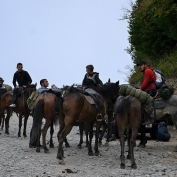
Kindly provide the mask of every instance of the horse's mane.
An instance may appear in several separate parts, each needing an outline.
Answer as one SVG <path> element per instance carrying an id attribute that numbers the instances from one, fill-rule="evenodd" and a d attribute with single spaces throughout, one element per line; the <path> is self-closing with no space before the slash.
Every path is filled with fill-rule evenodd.
<path id="1" fill-rule="evenodd" d="M 123 98 L 121 101 L 121 102 L 116 108 L 115 115 L 119 114 L 123 114 L 123 113 L 128 111 L 130 109 L 130 105 L 131 103 L 128 97 L 127 98 Z"/>

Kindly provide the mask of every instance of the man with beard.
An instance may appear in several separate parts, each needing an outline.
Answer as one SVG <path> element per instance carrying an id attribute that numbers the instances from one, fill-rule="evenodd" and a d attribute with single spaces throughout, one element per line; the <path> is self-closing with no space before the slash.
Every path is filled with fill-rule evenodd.
<path id="1" fill-rule="evenodd" d="M 0 99 L 2 95 L 7 92 L 7 88 L 6 90 L 5 86 L 3 86 L 3 82 L 4 82 L 3 78 L 0 77 Z"/>

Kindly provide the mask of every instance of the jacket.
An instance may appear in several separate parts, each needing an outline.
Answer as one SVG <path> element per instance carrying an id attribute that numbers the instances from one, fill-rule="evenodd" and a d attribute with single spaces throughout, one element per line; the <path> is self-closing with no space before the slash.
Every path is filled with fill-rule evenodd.
<path id="1" fill-rule="evenodd" d="M 95 72 L 91 73 L 93 74 L 85 74 L 85 76 L 82 83 L 82 87 L 91 88 L 93 85 L 94 87 L 99 85 L 103 85 L 102 81 L 99 79 L 99 73 Z"/>
<path id="2" fill-rule="evenodd" d="M 22 86 L 24 85 L 28 86 L 27 85 L 32 83 L 32 80 L 30 76 L 27 71 L 22 70 L 22 72 L 18 72 L 18 71 L 14 73 L 13 82 L 14 87 L 16 87 L 16 81 L 20 87 L 24 87 Z"/>
<path id="3" fill-rule="evenodd" d="M 156 84 L 155 86 L 156 77 L 154 71 L 153 73 L 153 68 L 146 67 L 144 72 L 143 75 L 143 82 L 140 88 L 142 91 L 147 91 L 151 89 L 154 90 L 156 90 Z"/>

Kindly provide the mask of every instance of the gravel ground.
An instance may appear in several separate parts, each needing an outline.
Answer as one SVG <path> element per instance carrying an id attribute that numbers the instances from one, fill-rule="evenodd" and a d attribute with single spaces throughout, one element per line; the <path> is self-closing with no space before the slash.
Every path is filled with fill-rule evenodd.
<path id="1" fill-rule="evenodd" d="M 67 176 L 76 177 L 99 177 L 136 176 L 136 177 L 140 176 L 147 177 L 151 176 L 155 177 L 164 176 L 170 176 L 172 177 L 177 176 L 177 153 L 172 151 L 177 143 L 177 135 L 176 131 L 173 126 L 168 128 L 172 136 L 169 142 L 157 142 L 152 140 L 148 141 L 146 148 L 142 149 L 135 147 L 135 154 L 136 162 L 138 167 L 135 171 L 130 168 L 130 161 L 126 160 L 126 169 L 120 169 L 120 148 L 119 141 L 110 142 L 108 147 L 103 145 L 98 149 L 100 149 L 101 156 L 97 157 L 92 155 L 91 157 L 87 155 L 87 148 L 78 149 L 77 144 L 79 141 L 78 127 L 73 127 L 72 131 L 68 136 L 68 141 L 72 147 L 64 149 L 65 155 L 65 165 L 59 165 L 59 161 L 56 158 L 57 152 L 57 148 L 58 144 L 56 135 L 58 131 L 59 127 L 57 125 L 55 128 L 54 138 L 54 143 L 55 147 L 51 149 L 49 154 L 45 154 L 42 149 L 40 153 L 36 153 L 35 149 L 29 149 L 29 134 L 32 123 L 32 118 L 30 117 L 28 121 L 28 130 L 27 128 L 28 137 L 26 138 L 23 137 L 19 138 L 17 137 L 18 127 L 18 118 L 14 115 L 10 121 L 10 135 L 4 134 L 4 131 L 1 131 L 0 138 L 0 177 L 15 176 L 22 177 L 31 176 L 38 177 L 42 176 L 47 177 L 69 177 Z M 49 140 L 49 131 L 46 139 Z M 103 144 L 106 142 L 103 140 Z"/>

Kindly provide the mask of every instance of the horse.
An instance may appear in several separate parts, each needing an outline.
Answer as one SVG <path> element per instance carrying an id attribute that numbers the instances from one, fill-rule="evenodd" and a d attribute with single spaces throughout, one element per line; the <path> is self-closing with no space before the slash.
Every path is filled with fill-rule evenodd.
<path id="1" fill-rule="evenodd" d="M 106 113 L 106 114 L 103 119 L 101 125 L 102 129 L 101 133 L 99 137 L 99 144 L 102 144 L 102 140 L 103 136 L 107 129 L 108 133 L 108 135 L 106 139 L 107 142 L 109 142 L 109 137 L 110 139 L 109 133 L 110 135 L 111 121 L 112 121 L 111 119 L 113 114 L 113 110 L 114 104 L 111 100 L 106 100 L 104 101 L 104 105 Z M 83 133 L 85 130 L 86 140 L 86 146 L 87 148 L 89 144 L 88 135 L 89 131 L 86 122 L 82 122 L 78 121 L 77 124 L 78 122 L 80 136 L 80 140 L 78 146 L 80 150 L 82 148 L 83 140 Z M 71 93 L 78 92 L 83 90 L 81 86 L 79 85 L 74 85 L 74 84 L 71 86 L 63 86 L 63 96 L 67 94 L 67 93 Z M 106 84 L 107 84 L 111 83 L 109 78 L 108 81 Z M 77 87 L 74 87 L 75 86 Z"/>
<path id="2" fill-rule="evenodd" d="M 1 116 L 0 119 L 1 130 L 3 130 L 4 126 L 5 115 L 3 114 L 2 118 Z M 3 84 L 3 85 L 6 89 L 8 91 L 12 91 L 12 87 L 6 84 Z M 0 97 L 0 108 L 1 106 L 1 100 L 2 94 Z"/>
<path id="3" fill-rule="evenodd" d="M 166 118 L 166 117 L 170 117 L 176 129 L 177 129 L 177 108 L 176 110 L 177 106 L 177 95 L 173 94 L 169 99 L 165 100 L 154 100 L 154 104 L 155 116 L 153 112 L 151 116 L 154 120 L 154 122 L 158 120 L 162 120 Z M 141 136 L 142 141 L 147 142 L 146 136 L 145 135 L 145 131 L 143 131 L 141 132 L 142 136 L 141 134 L 142 138 Z M 177 151 L 177 146 L 176 149 Z"/>
<path id="4" fill-rule="evenodd" d="M 61 108 L 63 108 L 59 111 L 64 113 L 59 115 L 59 121 L 63 123 L 61 124 L 60 125 L 60 130 L 63 130 L 62 131 L 58 133 L 58 137 L 59 145 L 58 150 L 57 157 L 59 160 L 63 160 L 63 154 L 64 156 L 62 144 L 65 138 L 70 132 L 76 121 L 86 122 L 89 130 L 89 138 L 88 155 L 94 155 L 92 149 L 93 128 L 94 122 L 97 121 L 95 137 L 95 146 L 94 148 L 96 157 L 100 154 L 98 148 L 98 132 L 100 128 L 101 124 L 98 122 L 100 116 L 101 118 L 106 114 L 104 106 L 101 107 L 99 112 L 95 105 L 92 105 L 88 103 L 84 96 L 80 93 L 75 92 L 77 93 L 69 93 L 64 96 L 63 99 L 62 103 L 60 107 Z M 114 99 L 114 101 L 117 97 L 119 92 L 119 81 L 115 83 L 111 83 L 101 86 L 103 87 L 95 87 L 94 90 L 100 94 L 104 99 L 105 100 Z"/>
<path id="5" fill-rule="evenodd" d="M 127 134 L 128 146 L 129 147 L 128 152 L 127 158 L 130 159 L 131 159 L 131 168 L 136 169 L 137 167 L 134 156 L 134 147 L 136 143 L 136 138 L 138 133 L 138 129 L 140 125 L 141 121 L 141 103 L 137 98 L 130 96 L 124 97 L 122 96 L 117 99 L 114 109 L 115 119 L 118 129 L 118 133 L 120 138 L 121 152 L 120 159 L 121 157 L 121 162 L 120 166 L 123 170 L 125 167 L 125 163 L 124 148 L 125 144 L 124 135 L 125 130 L 127 130 Z"/>
<path id="6" fill-rule="evenodd" d="M 12 91 L 9 91 L 4 94 L 1 99 L 0 116 L 1 118 L 3 115 L 5 110 L 7 111 L 7 115 L 5 119 L 5 133 L 8 134 L 9 134 L 9 120 L 11 116 L 12 111 L 17 112 L 15 113 L 19 114 L 19 126 L 18 137 L 22 136 L 21 135 L 22 118 L 24 115 L 24 123 L 23 136 L 26 137 L 27 137 L 26 132 L 27 121 L 30 114 L 30 110 L 28 109 L 27 102 L 28 97 L 30 96 L 32 92 L 36 91 L 36 88 L 37 84 L 32 84 L 25 88 L 24 89 L 20 97 L 18 97 L 16 102 L 18 107 L 12 108 L 9 107 L 12 101 Z"/>
<path id="7" fill-rule="evenodd" d="M 31 131 L 30 144 L 32 147 L 35 143 L 36 148 L 36 152 L 40 152 L 40 140 L 41 132 L 42 130 L 42 144 L 45 153 L 48 153 L 49 151 L 46 144 L 46 136 L 48 128 L 50 127 L 50 148 L 53 148 L 54 146 L 52 138 L 54 132 L 53 125 L 53 124 L 57 124 L 58 118 L 58 112 L 61 100 L 62 100 L 62 97 L 61 96 L 57 97 L 56 95 L 52 93 L 44 92 L 44 93 L 39 95 L 36 100 L 35 102 L 35 106 L 33 112 L 33 123 Z M 44 118 L 46 119 L 45 123 L 41 131 L 42 120 Z M 67 139 L 65 139 L 65 145 L 66 147 L 70 147 L 69 142 L 68 144 Z"/>

